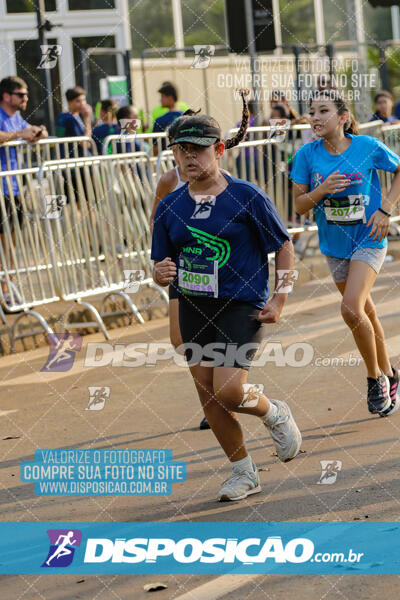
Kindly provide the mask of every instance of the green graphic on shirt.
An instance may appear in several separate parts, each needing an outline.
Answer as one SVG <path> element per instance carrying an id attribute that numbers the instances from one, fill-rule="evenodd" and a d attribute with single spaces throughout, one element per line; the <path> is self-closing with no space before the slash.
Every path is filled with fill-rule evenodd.
<path id="1" fill-rule="evenodd" d="M 185 252 L 193 254 L 200 255 L 202 254 L 202 252 L 201 248 L 193 247 L 187 246 L 189 247 L 184 247 L 183 246 L 182 251 Z"/>
<path id="2" fill-rule="evenodd" d="M 215 252 L 215 255 L 211 257 L 207 257 L 207 260 L 218 260 L 218 269 L 224 266 L 228 260 L 230 256 L 230 246 L 229 242 L 223 239 L 196 228 L 189 226 L 187 226 L 192 235 L 196 238 L 198 242 L 209 248 Z"/>

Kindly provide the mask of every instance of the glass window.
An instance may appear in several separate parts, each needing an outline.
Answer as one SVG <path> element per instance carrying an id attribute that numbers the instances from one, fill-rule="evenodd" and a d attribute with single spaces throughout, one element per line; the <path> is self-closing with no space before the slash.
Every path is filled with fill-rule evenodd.
<path id="1" fill-rule="evenodd" d="M 325 29 L 325 36 L 328 43 L 333 43 L 337 41 L 347 40 L 356 38 L 356 26 L 355 19 L 351 17 L 348 11 L 349 5 L 348 0 L 323 0 L 323 13 Z"/>
<path id="2" fill-rule="evenodd" d="M 316 36 L 315 31 L 314 5 L 313 0 L 302 0 L 300 8 L 296 2 L 288 2 L 285 0 L 279 0 L 280 8 L 280 14 L 282 29 L 282 39 L 283 43 L 297 44 L 300 45 L 303 43 L 315 43 Z"/>
<path id="3" fill-rule="evenodd" d="M 15 40 L 14 44 L 17 68 L 17 75 L 23 79 L 27 84 L 29 93 L 29 98 L 26 111 L 23 114 L 24 119 L 31 124 L 39 125 L 43 123 L 48 125 L 48 121 L 47 106 L 44 100 L 43 88 L 41 82 L 41 73 L 38 68 L 41 58 L 37 40 Z M 56 66 L 48 71 L 50 73 L 54 111 L 56 116 L 61 110 L 60 81 L 58 62 Z M 47 44 L 57 44 L 57 39 L 49 39 Z"/>
<path id="4" fill-rule="evenodd" d="M 6 0 L 7 12 L 10 13 L 20 13 L 33 12 L 35 11 L 34 2 L 31 0 Z M 51 11 L 57 11 L 56 0 L 45 0 L 45 10 L 50 12 Z"/>
<path id="5" fill-rule="evenodd" d="M 115 0 L 68 0 L 69 10 L 84 10 L 105 9 L 115 9 Z"/>
<path id="6" fill-rule="evenodd" d="M 108 76 L 117 75 L 117 63 L 115 55 L 93 55 L 89 57 L 88 64 L 88 82 L 85 81 L 82 65 L 82 50 L 86 50 L 93 47 L 115 48 L 115 36 L 104 36 L 82 37 L 76 37 L 72 39 L 76 79 L 76 84 L 84 87 L 87 85 L 87 101 L 94 106 L 99 99 L 100 95 L 99 80 Z"/>

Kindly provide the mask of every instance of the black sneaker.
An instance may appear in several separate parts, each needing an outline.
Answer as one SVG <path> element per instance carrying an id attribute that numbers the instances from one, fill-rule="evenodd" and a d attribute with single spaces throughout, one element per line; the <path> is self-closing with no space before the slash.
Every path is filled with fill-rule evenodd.
<path id="1" fill-rule="evenodd" d="M 199 428 L 200 430 L 211 429 L 211 428 L 206 418 L 207 417 L 204 417 L 201 422 Z"/>
<path id="2" fill-rule="evenodd" d="M 400 405 L 400 386 L 399 371 L 392 366 L 393 376 L 389 377 L 390 393 L 391 403 L 389 408 L 379 413 L 380 416 L 383 417 L 389 416 L 397 411 Z"/>
<path id="3" fill-rule="evenodd" d="M 377 378 L 378 379 L 367 377 L 368 385 L 368 398 L 367 396 L 368 409 L 370 413 L 375 414 L 380 413 L 387 410 L 391 404 L 390 389 L 389 378 L 383 374 Z"/>

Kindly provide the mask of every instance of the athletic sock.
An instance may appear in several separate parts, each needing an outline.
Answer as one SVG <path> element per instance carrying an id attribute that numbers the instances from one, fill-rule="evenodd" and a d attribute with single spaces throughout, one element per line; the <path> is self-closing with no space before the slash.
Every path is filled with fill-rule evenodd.
<path id="1" fill-rule="evenodd" d="M 261 417 L 262 421 L 267 424 L 269 424 L 275 417 L 277 413 L 278 409 L 276 405 L 271 402 L 270 401 L 270 405 L 269 409 L 266 414 Z"/>
<path id="2" fill-rule="evenodd" d="M 234 473 L 239 472 L 244 470 L 252 472 L 254 472 L 253 463 L 253 462 L 250 455 L 247 455 L 246 457 L 238 461 L 231 461 L 231 463 L 232 469 Z"/>

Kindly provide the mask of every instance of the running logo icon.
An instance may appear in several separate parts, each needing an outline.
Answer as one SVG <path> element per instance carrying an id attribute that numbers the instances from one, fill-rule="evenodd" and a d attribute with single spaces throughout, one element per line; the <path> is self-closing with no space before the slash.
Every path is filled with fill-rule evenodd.
<path id="1" fill-rule="evenodd" d="M 239 405 L 239 407 L 244 407 L 248 408 L 257 406 L 261 394 L 263 394 L 264 388 L 264 384 L 253 384 L 247 383 L 243 384 L 243 388 L 244 396 L 242 401 Z"/>
<path id="2" fill-rule="evenodd" d="M 342 461 L 338 460 L 329 460 L 331 461 L 324 460 L 320 460 L 321 470 L 321 474 L 318 484 L 333 484 L 336 482 L 338 474 L 342 467 Z"/>
<path id="3" fill-rule="evenodd" d="M 324 180 L 322 175 L 319 173 L 317 172 L 313 174 L 312 179 L 312 185 L 313 189 L 317 188 L 318 186 L 322 184 Z"/>
<path id="4" fill-rule="evenodd" d="M 268 139 L 274 139 L 278 143 L 283 142 L 290 127 L 290 120 L 285 118 L 279 119 L 271 118 L 273 119 L 269 119 L 269 123 L 270 129 L 268 132 Z"/>
<path id="5" fill-rule="evenodd" d="M 98 411 L 103 409 L 106 401 L 110 396 L 110 388 L 107 386 L 88 386 L 89 396 L 89 401 L 87 406 L 84 410 L 91 410 Z"/>
<path id="6" fill-rule="evenodd" d="M 125 279 L 124 286 L 124 292 L 132 294 L 137 293 L 140 287 L 141 282 L 145 279 L 145 274 L 144 270 L 123 270 Z"/>
<path id="7" fill-rule="evenodd" d="M 212 57 L 215 53 L 215 45 L 195 45 L 193 46 L 195 53 L 195 57 L 193 62 L 190 68 L 204 69 L 208 67 L 210 63 Z"/>
<path id="8" fill-rule="evenodd" d="M 293 289 L 294 283 L 298 278 L 299 273 L 298 270 L 277 269 L 277 279 L 278 281 L 276 286 L 275 293 L 291 293 Z"/>
<path id="9" fill-rule="evenodd" d="M 57 334 L 49 335 L 48 338 L 50 346 L 49 355 L 45 365 L 42 367 L 41 372 L 65 372 L 70 370 L 74 363 L 76 352 L 81 351 L 82 339 L 79 334 L 61 333 L 63 334 Z M 57 339 L 59 343 L 55 343 Z"/>
<path id="10" fill-rule="evenodd" d="M 213 206 L 215 206 L 216 199 L 215 196 L 207 195 L 196 195 L 195 198 L 196 206 L 194 211 L 190 219 L 206 219 L 210 217 Z"/>
<path id="11" fill-rule="evenodd" d="M 61 213 L 63 208 L 67 203 L 67 197 L 64 195 L 45 195 L 46 205 L 46 218 L 51 219 L 58 219 L 61 217 Z"/>
<path id="12" fill-rule="evenodd" d="M 58 59 L 62 52 L 62 45 L 41 45 L 40 47 L 42 52 L 42 56 L 39 64 L 37 68 L 40 69 L 52 69 L 57 65 Z"/>
<path id="13" fill-rule="evenodd" d="M 44 562 L 40 567 L 54 567 L 56 568 L 69 566 L 73 560 L 76 547 L 80 546 L 82 538 L 82 532 L 79 530 L 57 529 L 53 529 L 51 530 L 47 530 L 50 542 L 50 546 L 48 554 Z"/>
<path id="14" fill-rule="evenodd" d="M 122 118 L 124 119 L 119 119 L 120 133 L 120 137 L 124 136 L 125 135 L 134 135 L 136 134 L 136 130 L 140 128 L 141 126 L 141 120 L 136 118 Z"/>

